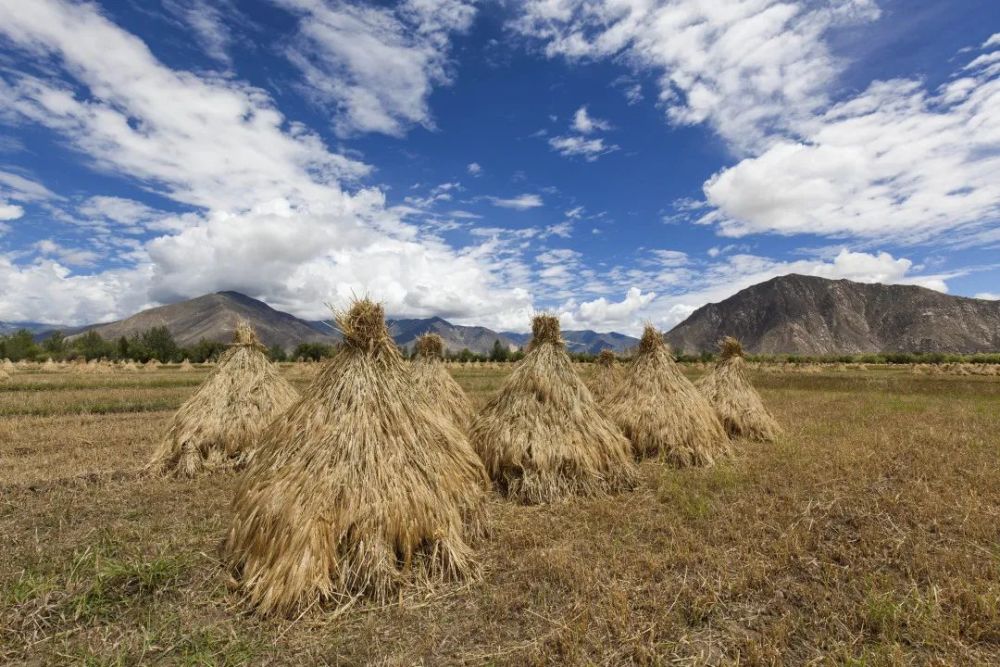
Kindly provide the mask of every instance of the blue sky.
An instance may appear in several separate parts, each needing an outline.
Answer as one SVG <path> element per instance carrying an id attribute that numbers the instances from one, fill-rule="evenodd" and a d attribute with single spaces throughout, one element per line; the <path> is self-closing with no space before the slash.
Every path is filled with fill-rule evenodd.
<path id="1" fill-rule="evenodd" d="M 372 295 L 397 316 L 442 316 L 455 321 L 523 331 L 535 310 L 556 311 L 566 327 L 636 332 L 646 320 L 668 329 L 699 306 L 771 277 L 792 272 L 858 280 L 918 284 L 950 293 L 996 299 L 1000 291 L 1000 20 L 987 2 L 837 2 L 590 0 L 339 2 L 319 0 L 194 0 L 132 1 L 0 0 L 0 319 L 76 323 L 111 320 L 152 305 L 231 288 L 311 319 L 359 294 Z"/>

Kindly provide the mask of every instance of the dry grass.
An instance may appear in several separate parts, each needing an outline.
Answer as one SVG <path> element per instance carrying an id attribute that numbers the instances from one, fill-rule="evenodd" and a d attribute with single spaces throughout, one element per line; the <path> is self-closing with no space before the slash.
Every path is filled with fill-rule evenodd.
<path id="1" fill-rule="evenodd" d="M 228 525 L 238 477 L 229 473 L 187 480 L 115 476 L 112 471 L 135 470 L 156 441 L 169 412 L 0 417 L 0 535 L 0 664 L 327 664 L 608 665 L 641 664 L 1000 665 L 1000 447 L 997 440 L 1000 382 L 994 377 L 930 375 L 874 368 L 751 374 L 754 385 L 787 432 L 775 445 L 750 444 L 730 462 L 710 468 L 672 469 L 648 462 L 641 466 L 641 485 L 630 494 L 540 506 L 489 503 L 494 535 L 476 548 L 484 576 L 470 585 L 408 590 L 391 604 L 361 604 L 339 613 L 314 609 L 298 620 L 260 619 L 241 613 L 215 553 Z M 451 370 L 476 405 L 486 404 L 511 370 L 477 367 Z M 59 382 L 76 383 L 78 375 L 53 372 L 44 394 L 57 397 Z M 146 389 L 142 401 L 159 401 L 154 392 L 194 391 L 194 387 Z M 170 381 L 173 375 L 162 369 L 148 378 Z M 282 366 L 286 377 L 303 373 L 293 366 Z M 0 390 L 0 410 L 10 397 Z M 104 391 L 95 385 L 93 403 Z"/>
<path id="2" fill-rule="evenodd" d="M 600 410 L 592 395 L 576 372 L 561 340 L 557 318 L 543 315 L 533 318 L 533 336 L 527 355 L 519 362 L 494 399 L 487 404 L 473 422 L 469 437 L 500 493 L 524 503 L 544 503 L 560 501 L 574 495 L 601 495 L 630 489 L 635 485 L 636 471 L 631 459 L 629 443 Z"/>
<path id="3" fill-rule="evenodd" d="M 627 366 L 624 379 L 616 392 L 603 403 L 607 413 L 631 441 L 635 455 L 640 458 L 654 456 L 672 465 L 684 467 L 712 465 L 726 457 L 730 451 L 729 439 L 711 405 L 682 373 L 665 344 L 661 333 L 647 325 L 636 354 Z"/>
<path id="4" fill-rule="evenodd" d="M 250 457 L 262 430 L 298 398 L 298 393 L 270 362 L 250 325 L 241 321 L 236 324 L 235 340 L 204 382 L 175 414 L 162 441 L 153 454 L 149 464 L 150 469 L 190 478 L 200 473 L 234 465 L 242 458 Z M 194 371 L 193 366 L 185 360 L 179 369 L 182 373 Z"/>
<path id="5" fill-rule="evenodd" d="M 248 601 L 262 613 L 295 614 L 320 601 L 346 605 L 361 596 L 384 602 L 408 582 L 467 578 L 477 572 L 468 538 L 481 532 L 487 478 L 464 433 L 422 400 L 409 400 L 414 391 L 409 370 L 388 333 L 382 307 L 364 299 L 336 319 L 345 343 L 312 384 L 309 393 L 267 428 L 233 502 L 235 514 L 224 547 L 224 561 L 237 577 Z"/>
<path id="6" fill-rule="evenodd" d="M 748 367 L 744 358 L 741 344 L 735 338 L 727 337 L 720 341 L 720 357 L 712 371 L 694 383 L 712 405 L 730 436 L 762 442 L 772 442 L 781 432 L 781 427 L 764 405 L 750 380 Z"/>
<path id="7" fill-rule="evenodd" d="M 417 339 L 416 345 L 417 355 L 412 364 L 411 373 L 416 392 L 433 408 L 445 414 L 465 433 L 469 430 L 473 416 L 473 409 L 470 400 L 461 387 L 447 371 L 442 360 L 444 348 L 442 338 L 436 334 L 426 334 Z"/>
<path id="8" fill-rule="evenodd" d="M 622 369 L 614 353 L 610 349 L 605 349 L 600 352 L 596 361 L 596 367 L 588 384 L 594 397 L 600 402 L 604 402 L 618 390 L 623 377 Z"/>

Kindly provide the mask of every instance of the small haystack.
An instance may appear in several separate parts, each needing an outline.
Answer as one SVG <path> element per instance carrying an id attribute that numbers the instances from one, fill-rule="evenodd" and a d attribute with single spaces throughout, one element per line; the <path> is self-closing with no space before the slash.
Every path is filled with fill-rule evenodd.
<path id="1" fill-rule="evenodd" d="M 609 349 L 603 349 L 598 356 L 590 385 L 591 390 L 595 398 L 601 402 L 607 400 L 617 389 L 622 377 L 621 368 L 613 351 Z"/>
<path id="2" fill-rule="evenodd" d="M 143 370 L 150 371 L 157 371 L 160 367 L 160 362 L 155 359 L 149 359 L 146 363 L 142 365 Z"/>
<path id="3" fill-rule="evenodd" d="M 466 433 L 471 425 L 473 414 L 472 404 L 465 393 L 444 366 L 442 359 L 444 348 L 440 335 L 429 333 L 418 338 L 415 345 L 417 355 L 412 364 L 412 377 L 418 394 L 426 399 L 433 408 L 449 416 L 452 422 Z"/>
<path id="4" fill-rule="evenodd" d="M 55 372 L 61 369 L 60 368 L 59 365 L 49 356 L 41 365 L 40 369 L 44 372 Z"/>
<path id="5" fill-rule="evenodd" d="M 0 369 L 6 372 L 11 375 L 15 372 L 16 368 L 13 362 L 8 358 L 4 358 L 0 363 Z"/>
<path id="6" fill-rule="evenodd" d="M 638 457 L 653 456 L 677 466 L 711 465 L 730 452 L 730 444 L 722 425 L 710 404 L 683 374 L 671 356 L 661 334 L 651 326 L 646 326 L 637 353 L 627 366 L 624 379 L 617 390 L 605 403 L 606 412 L 632 442 L 634 452 Z"/>
<path id="7" fill-rule="evenodd" d="M 726 337 L 719 343 L 720 357 L 714 369 L 695 383 L 698 388 L 714 407 L 728 433 L 732 436 L 763 442 L 773 441 L 781 431 L 779 424 L 768 411 L 750 381 L 742 347 L 739 341 L 731 337 Z"/>
<path id="8" fill-rule="evenodd" d="M 271 363 L 249 324 L 240 321 L 236 327 L 234 344 L 224 353 L 220 363 L 195 392 L 181 407 L 171 421 L 166 435 L 149 464 L 151 468 L 190 477 L 204 470 L 233 464 L 253 446 L 260 433 L 277 415 L 285 410 L 298 398 L 298 394 Z"/>
<path id="9" fill-rule="evenodd" d="M 477 572 L 467 536 L 481 532 L 488 481 L 482 466 L 464 435 L 448 420 L 415 396 L 409 369 L 387 330 L 382 307 L 364 299 L 336 319 L 344 339 L 341 351 L 326 364 L 306 395 L 270 426 L 250 463 L 234 502 L 234 519 L 223 548 L 225 561 L 239 579 L 249 601 L 262 613 L 292 613 L 318 601 L 350 602 L 357 596 L 367 596 L 383 602 L 410 580 L 457 579 Z"/>
<path id="10" fill-rule="evenodd" d="M 4 367 L 0 366 L 0 382 L 5 382 L 11 379 L 11 374 L 6 371 Z"/>
<path id="11" fill-rule="evenodd" d="M 188 358 L 185 358 L 179 366 L 179 371 L 186 372 L 190 372 L 196 370 Z"/>
<path id="12" fill-rule="evenodd" d="M 470 438 L 500 492 L 521 502 L 540 503 L 557 501 L 572 495 L 597 495 L 631 489 L 637 481 L 637 471 L 631 458 L 628 441 L 600 411 L 594 397 L 576 373 L 560 336 L 558 318 L 542 315 L 534 318 L 532 339 L 528 353 L 505 381 L 500 392 L 474 421 Z"/>

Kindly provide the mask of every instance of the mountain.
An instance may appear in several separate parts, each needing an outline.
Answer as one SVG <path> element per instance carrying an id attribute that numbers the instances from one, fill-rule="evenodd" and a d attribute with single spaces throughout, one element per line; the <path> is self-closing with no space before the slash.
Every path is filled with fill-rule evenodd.
<path id="1" fill-rule="evenodd" d="M 568 330 L 560 332 L 566 343 L 567 349 L 571 352 L 585 354 L 597 354 L 603 349 L 608 348 L 619 354 L 623 353 L 638 344 L 639 340 L 630 336 L 616 332 L 600 333 L 590 330 Z M 501 335 L 511 340 L 519 347 L 527 345 L 531 338 L 531 334 L 522 334 L 502 331 Z"/>
<path id="2" fill-rule="evenodd" d="M 107 340 L 115 340 L 122 336 L 128 337 L 158 326 L 166 326 L 180 346 L 190 346 L 203 339 L 229 343 L 232 339 L 235 325 L 239 318 L 249 321 L 264 344 L 268 346 L 278 345 L 289 349 L 302 342 L 334 343 L 340 338 L 327 326 L 324 332 L 322 323 L 308 323 L 289 314 L 274 309 L 263 302 L 234 291 L 224 291 L 177 303 L 145 310 L 121 321 L 90 327 Z"/>
<path id="3" fill-rule="evenodd" d="M 917 286 L 864 283 L 791 274 L 754 285 L 718 303 L 703 306 L 667 334 L 667 340 L 677 351 L 696 352 L 715 349 L 716 341 L 726 335 L 737 336 L 749 352 L 769 354 L 784 353 L 811 354 L 899 352 L 933 352 L 974 353 L 1000 350 L 1000 302 L 952 296 Z"/>
<path id="4" fill-rule="evenodd" d="M 26 321 L 22 321 L 6 322 L 0 321 L 0 335 L 9 335 L 23 329 L 27 330 L 34 335 L 41 334 L 62 328 L 61 325 Z"/>
<path id="5" fill-rule="evenodd" d="M 422 319 L 391 319 L 387 321 L 390 334 L 399 345 L 411 348 L 419 336 L 425 333 L 435 333 L 441 336 L 446 349 L 457 353 L 465 348 L 480 354 L 490 352 L 497 340 L 509 349 L 515 349 L 520 345 L 506 336 L 485 327 L 454 325 L 439 317 Z"/>

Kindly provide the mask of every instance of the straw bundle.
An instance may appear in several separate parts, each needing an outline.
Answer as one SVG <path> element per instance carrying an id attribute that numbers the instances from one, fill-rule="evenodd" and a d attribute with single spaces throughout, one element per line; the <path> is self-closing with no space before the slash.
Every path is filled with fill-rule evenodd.
<path id="1" fill-rule="evenodd" d="M 614 353 L 609 349 L 602 349 L 597 359 L 595 372 L 590 383 L 590 388 L 595 398 L 601 402 L 607 400 L 616 390 L 622 378 L 621 368 Z"/>
<path id="2" fill-rule="evenodd" d="M 362 595 L 384 601 L 409 580 L 458 579 L 478 572 L 465 536 L 481 532 L 488 481 L 481 464 L 461 431 L 415 396 L 410 373 L 386 327 L 382 307 L 364 299 L 336 319 L 345 341 L 339 354 L 327 363 L 307 394 L 268 428 L 239 488 L 234 503 L 234 518 L 223 549 L 225 561 L 239 579 L 249 601 L 262 613 L 291 613 L 317 600 L 345 602 Z"/>
<path id="3" fill-rule="evenodd" d="M 141 367 L 145 370 L 149 371 L 153 371 L 158 370 L 160 366 L 160 362 L 155 359 L 150 359 Z"/>
<path id="4" fill-rule="evenodd" d="M 443 365 L 442 359 L 444 346 L 440 336 L 428 333 L 417 339 L 415 347 L 417 355 L 412 365 L 412 376 L 417 394 L 425 399 L 429 405 L 450 417 L 455 425 L 459 427 L 463 432 L 467 432 L 471 424 L 473 413 L 472 404 L 460 386 Z"/>
<path id="5" fill-rule="evenodd" d="M 627 366 L 624 381 L 605 404 L 607 413 L 631 441 L 637 457 L 656 455 L 662 460 L 677 466 L 711 465 L 730 452 L 730 444 L 721 423 L 708 402 L 682 373 L 672 358 L 661 334 L 652 327 L 646 326 L 637 353 Z"/>
<path id="6" fill-rule="evenodd" d="M 190 372 L 195 370 L 195 367 L 191 363 L 189 359 L 185 358 L 182 362 L 179 367 L 179 371 L 186 372 Z"/>
<path id="7" fill-rule="evenodd" d="M 727 337 L 719 342 L 720 357 L 714 369 L 695 383 L 698 388 L 713 406 L 730 436 L 765 442 L 773 441 L 781 431 L 779 424 L 767 410 L 758 394 L 750 382 L 741 344 L 735 338 Z"/>
<path id="8" fill-rule="evenodd" d="M 234 344 L 223 354 L 221 362 L 172 418 L 166 435 L 149 464 L 152 468 L 190 477 L 201 471 L 233 464 L 252 447 L 259 434 L 276 415 L 282 412 L 298 398 L 298 394 L 270 362 L 249 324 L 240 321 L 236 327 Z"/>
<path id="9" fill-rule="evenodd" d="M 508 496 L 527 503 L 555 502 L 574 494 L 596 495 L 630 489 L 636 482 L 637 471 L 631 459 L 628 442 L 600 410 L 589 390 L 575 372 L 560 335 L 558 319 L 543 315 L 534 318 L 532 339 L 528 353 L 506 380 L 499 394 L 491 400 L 473 423 L 470 438 L 499 490 Z"/>
<path id="10" fill-rule="evenodd" d="M 4 382 L 10 380 L 12 376 L 3 368 L 5 367 L 0 366 L 0 382 Z"/>
<path id="11" fill-rule="evenodd" d="M 8 358 L 4 358 L 0 363 L 0 370 L 3 370 L 9 374 L 13 374 L 15 371 L 15 365 Z"/>

